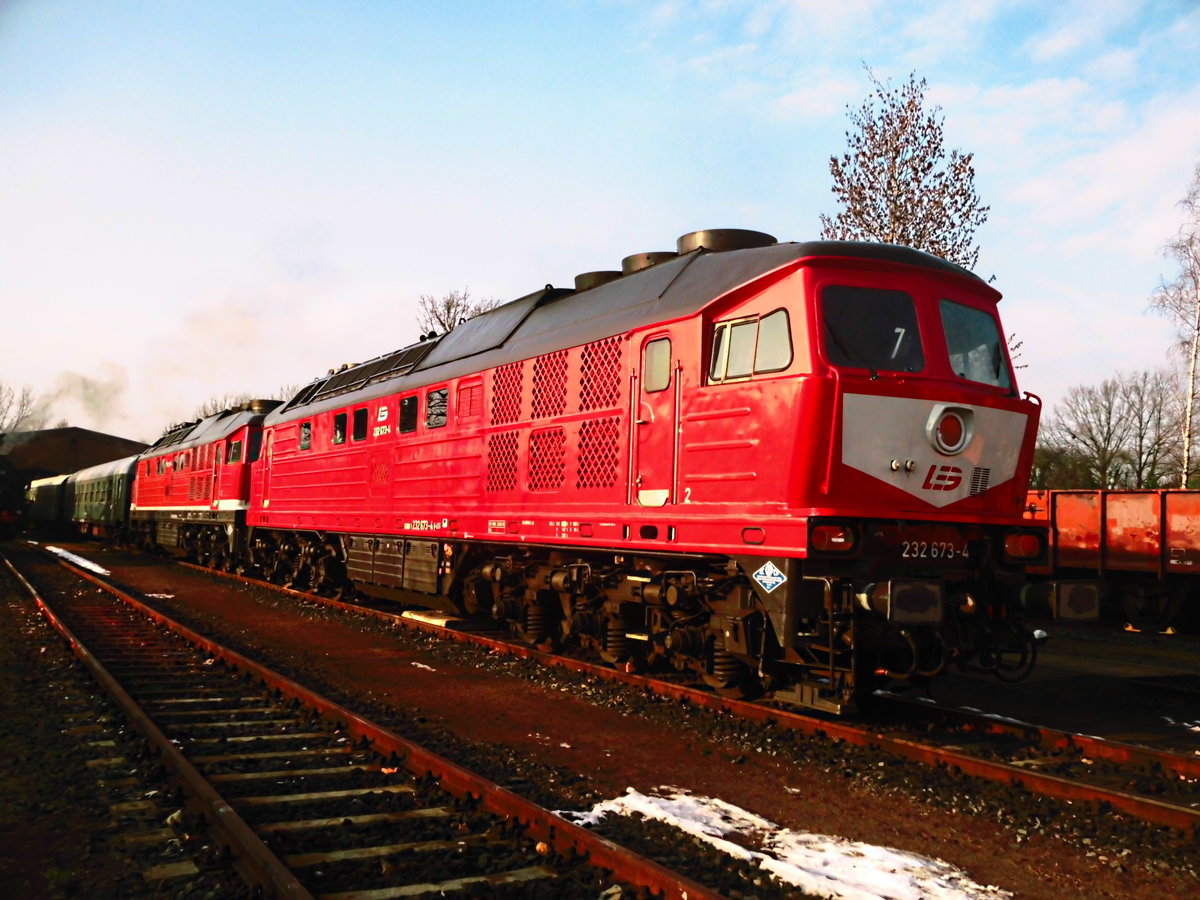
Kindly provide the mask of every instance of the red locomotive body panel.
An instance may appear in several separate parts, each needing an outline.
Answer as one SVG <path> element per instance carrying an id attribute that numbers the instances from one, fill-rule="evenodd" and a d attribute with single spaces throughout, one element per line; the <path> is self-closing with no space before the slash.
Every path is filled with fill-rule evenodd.
<path id="1" fill-rule="evenodd" d="M 834 372 L 817 351 L 815 296 L 823 282 L 902 286 L 916 293 L 970 297 L 965 287 L 880 264 L 875 271 L 825 270 L 820 259 L 802 261 L 716 301 L 693 316 L 448 379 L 268 424 L 266 462 L 256 479 L 250 524 L 272 527 L 543 542 L 699 552 L 756 547 L 755 552 L 804 556 L 808 515 L 839 514 L 1012 524 L 1019 521 L 1037 407 L 1006 390 L 963 383 L 942 359 L 939 368 L 902 380 Z M 777 371 L 714 383 L 705 358 L 714 325 L 753 322 L 785 312 L 791 339 L 787 363 Z M 924 437 L 930 412 L 951 404 L 999 424 L 960 457 L 941 454 Z M 968 473 L 982 461 L 995 474 L 988 491 L 971 490 Z M 990 289 L 976 287 L 972 305 L 987 310 Z M 406 424 L 403 403 L 410 402 L 423 413 Z M 941 328 L 930 322 L 927 340 L 938 341 Z M 894 474 L 889 467 L 894 458 L 909 468 Z M 843 417 L 843 429 L 829 429 L 837 413 Z M 339 417 L 347 436 L 336 444 Z"/>

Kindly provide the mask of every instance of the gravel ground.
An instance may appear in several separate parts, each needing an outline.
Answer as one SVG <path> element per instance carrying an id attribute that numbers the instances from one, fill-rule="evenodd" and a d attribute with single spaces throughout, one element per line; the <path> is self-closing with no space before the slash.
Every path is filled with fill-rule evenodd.
<path id="1" fill-rule="evenodd" d="M 803 737 L 615 689 L 599 682 L 483 651 L 377 626 L 348 626 L 337 616 L 309 607 L 300 618 L 288 614 L 294 601 L 181 569 L 168 574 L 146 562 L 112 555 L 104 560 L 119 578 L 147 592 L 174 594 L 172 605 L 190 610 L 188 616 L 312 684 L 339 694 L 355 707 L 392 722 L 397 730 L 417 740 L 436 739 L 447 754 L 534 799 L 562 809 L 582 809 L 631 787 L 646 791 L 668 784 L 724 799 L 795 829 L 865 841 L 945 859 L 967 870 L 977 882 L 998 885 L 1022 898 L 1191 898 L 1200 892 L 1197 849 L 1192 838 L 1026 796 L 1022 792 L 874 756 L 871 752 Z M 639 839 L 652 844 L 652 829 Z"/>

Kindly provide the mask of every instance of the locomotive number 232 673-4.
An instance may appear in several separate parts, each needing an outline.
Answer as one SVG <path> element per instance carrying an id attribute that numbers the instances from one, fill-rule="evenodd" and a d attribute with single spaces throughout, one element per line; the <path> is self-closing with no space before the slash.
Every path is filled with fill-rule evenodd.
<path id="1" fill-rule="evenodd" d="M 968 556 L 966 546 L 947 541 L 905 540 L 902 544 L 902 558 L 937 559 L 954 559 Z"/>

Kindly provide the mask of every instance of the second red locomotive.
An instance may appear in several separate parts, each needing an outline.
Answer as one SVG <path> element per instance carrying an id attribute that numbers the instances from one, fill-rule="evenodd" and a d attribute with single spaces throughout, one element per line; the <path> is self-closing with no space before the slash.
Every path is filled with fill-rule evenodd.
<path id="1" fill-rule="evenodd" d="M 1016 386 L 996 308 L 999 294 L 967 270 L 907 247 L 847 242 L 780 243 L 758 232 L 722 230 L 685 234 L 674 252 L 635 254 L 617 271 L 580 275 L 574 290 L 547 287 L 396 352 L 319 378 L 285 403 L 206 420 L 144 453 L 137 466 L 132 525 L 168 548 L 324 592 L 424 598 L 435 607 L 494 615 L 534 643 L 579 640 L 618 665 L 664 661 L 695 670 L 722 692 L 764 689 L 807 705 L 845 712 L 887 680 L 922 681 L 952 663 L 1012 678 L 1025 674 L 1035 655 L 1033 638 L 1013 617 L 1024 567 L 1045 559 L 1045 530 L 1021 519 L 1041 404 Z"/>

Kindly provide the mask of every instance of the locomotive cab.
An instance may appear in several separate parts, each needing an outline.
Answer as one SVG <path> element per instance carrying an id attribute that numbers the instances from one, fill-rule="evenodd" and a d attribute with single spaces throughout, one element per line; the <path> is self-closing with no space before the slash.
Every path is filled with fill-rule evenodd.
<path id="1" fill-rule="evenodd" d="M 1036 657 L 1035 641 L 1011 616 L 1026 567 L 1046 556 L 1045 532 L 1019 522 L 1040 406 L 1034 397 L 1019 398 L 995 307 L 1000 295 L 971 274 L 944 261 L 903 248 L 877 248 L 871 260 L 850 267 L 843 258 L 824 266 L 819 259 L 802 271 L 810 331 L 811 375 L 803 376 L 794 446 L 801 447 L 824 428 L 828 438 L 796 468 L 805 474 L 789 499 L 792 513 L 808 521 L 807 539 L 798 568 L 801 581 L 793 592 L 758 591 L 782 641 L 780 656 L 808 667 L 819 684 L 855 681 L 859 694 L 872 683 L 924 683 L 951 664 L 1013 680 L 1026 676 Z M 800 698 L 811 705 L 837 704 L 837 691 L 803 686 Z"/>

